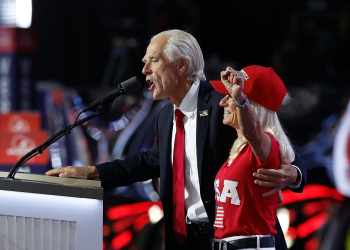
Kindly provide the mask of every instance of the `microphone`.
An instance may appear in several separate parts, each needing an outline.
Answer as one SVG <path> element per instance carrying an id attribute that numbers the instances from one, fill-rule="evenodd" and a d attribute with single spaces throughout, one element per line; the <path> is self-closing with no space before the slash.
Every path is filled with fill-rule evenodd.
<path id="1" fill-rule="evenodd" d="M 129 94 L 135 91 L 141 87 L 141 85 L 137 77 L 135 76 L 119 84 L 117 88 L 109 95 L 105 97 L 90 104 L 80 112 L 84 112 L 89 111 L 101 105 L 103 107 L 107 106 L 112 104 L 115 98 L 121 96 L 119 95 L 124 95 Z"/>

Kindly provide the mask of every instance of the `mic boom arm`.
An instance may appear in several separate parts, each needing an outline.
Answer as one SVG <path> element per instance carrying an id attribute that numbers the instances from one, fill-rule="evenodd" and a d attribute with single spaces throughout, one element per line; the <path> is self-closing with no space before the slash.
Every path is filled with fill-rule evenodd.
<path id="1" fill-rule="evenodd" d="M 82 112 L 88 111 L 93 109 L 97 107 L 101 108 L 102 107 L 111 105 L 116 97 L 123 95 L 129 94 L 140 88 L 141 84 L 136 76 L 133 77 L 119 84 L 116 90 L 115 90 L 109 95 L 88 105 Z"/>
<path id="2" fill-rule="evenodd" d="M 14 177 L 19 167 L 26 162 L 35 156 L 42 153 L 45 149 L 53 143 L 65 135 L 70 133 L 73 128 L 86 122 L 91 119 L 100 115 L 106 114 L 110 110 L 110 106 L 106 106 L 92 114 L 80 120 L 73 124 L 67 126 L 63 129 L 58 132 L 51 137 L 45 142 L 39 146 L 29 152 L 20 159 L 12 168 L 9 173 L 7 177 L 8 178 L 14 179 Z"/>
<path id="3" fill-rule="evenodd" d="M 77 118 L 78 120 L 79 115 L 87 110 L 91 110 L 97 107 L 100 108 L 96 112 L 78 121 L 76 121 L 72 124 L 67 126 L 63 129 L 58 132 L 51 137 L 45 142 L 41 145 L 32 150 L 22 157 L 12 168 L 9 173 L 7 177 L 13 179 L 18 169 L 21 165 L 35 156 L 42 153 L 46 148 L 59 139 L 65 135 L 70 133 L 73 128 L 84 123 L 89 120 L 95 117 L 100 115 L 105 114 L 109 111 L 113 102 L 115 98 L 121 95 L 129 94 L 134 91 L 140 88 L 141 85 L 137 77 L 133 77 L 119 84 L 117 89 L 113 91 L 110 95 L 100 100 L 93 102 L 80 112 Z"/>

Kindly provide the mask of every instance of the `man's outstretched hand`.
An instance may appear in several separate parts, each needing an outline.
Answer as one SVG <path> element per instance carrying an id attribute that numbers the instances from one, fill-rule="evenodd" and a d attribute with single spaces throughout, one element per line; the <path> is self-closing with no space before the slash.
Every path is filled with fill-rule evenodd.
<path id="1" fill-rule="evenodd" d="M 290 164 L 286 165 L 281 165 L 281 168 L 277 170 L 273 169 L 258 169 L 257 172 L 253 173 L 253 176 L 257 178 L 254 182 L 256 184 L 260 186 L 267 187 L 272 187 L 272 189 L 268 192 L 263 194 L 264 197 L 269 196 L 290 185 L 296 181 L 298 174 L 298 172 L 296 168 Z"/>
<path id="2" fill-rule="evenodd" d="M 81 167 L 69 166 L 67 167 L 50 170 L 45 173 L 45 175 L 50 176 L 56 176 L 70 178 L 89 179 L 94 179 L 99 178 L 99 174 L 95 166 Z"/>
<path id="3" fill-rule="evenodd" d="M 296 182 L 298 175 L 298 170 L 292 165 L 280 154 L 281 164 L 280 169 L 259 169 L 252 175 L 257 178 L 254 183 L 260 186 L 267 187 L 273 187 L 269 192 L 263 194 L 264 197 L 269 196 Z"/>

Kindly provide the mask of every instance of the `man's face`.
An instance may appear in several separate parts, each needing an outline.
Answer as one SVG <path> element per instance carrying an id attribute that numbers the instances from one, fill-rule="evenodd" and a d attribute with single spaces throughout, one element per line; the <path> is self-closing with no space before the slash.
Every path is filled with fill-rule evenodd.
<path id="1" fill-rule="evenodd" d="M 174 96 L 175 91 L 179 81 L 178 66 L 176 62 L 170 62 L 163 50 L 165 46 L 168 36 L 164 35 L 156 38 L 150 43 L 148 47 L 145 55 L 142 60 L 145 64 L 143 68 L 142 73 L 146 75 L 146 80 L 149 85 L 149 89 L 152 93 L 153 100 L 164 99 L 170 100 L 169 99 Z"/>

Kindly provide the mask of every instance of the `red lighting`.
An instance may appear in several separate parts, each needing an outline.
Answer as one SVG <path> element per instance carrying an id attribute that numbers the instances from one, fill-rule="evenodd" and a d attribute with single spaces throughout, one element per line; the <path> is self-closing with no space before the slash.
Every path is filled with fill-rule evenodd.
<path id="1" fill-rule="evenodd" d="M 135 221 L 140 215 L 138 214 L 136 214 L 116 221 L 113 225 L 113 231 L 117 234 L 118 234 L 125 230 L 133 225 Z"/>
<path id="2" fill-rule="evenodd" d="M 142 215 L 136 220 L 134 224 L 134 228 L 135 232 L 139 232 L 149 221 L 149 216 L 148 214 L 144 214 Z"/>
<path id="3" fill-rule="evenodd" d="M 148 212 L 149 208 L 154 205 L 157 205 L 162 208 L 161 202 L 139 202 L 141 203 L 130 204 L 118 206 L 111 208 L 107 210 L 107 217 L 111 220 L 117 220 L 128 216 L 146 212 Z"/>
<path id="4" fill-rule="evenodd" d="M 322 200 L 320 201 L 310 202 L 304 205 L 302 210 L 304 215 L 308 217 L 310 217 L 322 211 L 329 209 L 331 205 L 331 201 L 329 200 Z"/>
<path id="5" fill-rule="evenodd" d="M 111 233 L 111 230 L 109 226 L 107 225 L 103 225 L 103 236 L 106 237 Z"/>
<path id="6" fill-rule="evenodd" d="M 312 238 L 306 242 L 304 246 L 304 249 L 307 250 L 315 250 L 317 249 L 319 245 L 319 241 L 315 238 Z"/>
<path id="7" fill-rule="evenodd" d="M 112 241 L 112 247 L 115 249 L 120 249 L 124 247 L 131 242 L 132 236 L 132 232 L 129 230 L 127 230 L 114 237 Z"/>
<path id="8" fill-rule="evenodd" d="M 137 247 L 135 245 L 131 245 L 128 250 L 137 250 Z"/>
<path id="9" fill-rule="evenodd" d="M 296 231 L 294 227 L 289 227 L 286 233 L 286 234 L 290 239 L 295 240 L 296 238 Z"/>
<path id="10" fill-rule="evenodd" d="M 279 205 L 281 206 L 286 205 L 292 203 L 309 200 L 313 199 L 324 198 L 331 198 L 337 200 L 341 200 L 341 201 L 345 199 L 345 197 L 338 192 L 337 189 L 314 184 L 315 185 L 307 185 L 304 189 L 303 193 L 295 193 L 289 190 L 283 190 L 282 192 L 283 198 L 283 202 Z"/>
<path id="11" fill-rule="evenodd" d="M 327 212 L 323 212 L 309 219 L 305 222 L 299 225 L 296 230 L 297 232 L 297 236 L 300 238 L 304 238 L 306 237 L 318 229 L 327 221 L 329 216 L 328 216 Z"/>
<path id="12" fill-rule="evenodd" d="M 130 250 L 132 247 L 131 243 L 133 238 L 133 234 L 139 232 L 149 221 L 149 217 L 148 212 L 151 207 L 155 205 L 162 209 L 163 209 L 162 205 L 160 201 L 156 202 L 142 202 L 131 204 L 122 205 L 109 208 L 106 210 L 106 214 L 109 219 L 114 221 L 112 226 L 104 225 L 104 236 L 113 237 L 113 233 L 117 235 L 111 240 L 111 246 L 105 246 L 105 248 L 121 249 L 126 246 L 129 245 Z"/>
<path id="13" fill-rule="evenodd" d="M 297 216 L 295 211 L 296 210 L 292 209 L 287 210 L 289 211 L 289 215 L 290 223 L 292 223 L 296 220 Z"/>

